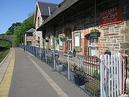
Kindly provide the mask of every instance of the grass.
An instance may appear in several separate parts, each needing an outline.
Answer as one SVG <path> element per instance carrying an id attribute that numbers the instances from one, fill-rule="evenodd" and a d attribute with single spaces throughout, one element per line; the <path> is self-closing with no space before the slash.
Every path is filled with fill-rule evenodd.
<path id="1" fill-rule="evenodd" d="M 0 51 L 0 62 L 5 58 L 9 51 L 9 49 L 5 49 L 5 50 Z"/>

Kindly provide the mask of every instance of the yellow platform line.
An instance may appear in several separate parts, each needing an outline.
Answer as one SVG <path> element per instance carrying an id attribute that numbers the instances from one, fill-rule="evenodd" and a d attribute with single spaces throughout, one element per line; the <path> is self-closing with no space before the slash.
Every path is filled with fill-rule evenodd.
<path id="1" fill-rule="evenodd" d="M 8 97 L 10 87 L 12 78 L 13 72 L 15 61 L 15 50 L 13 49 L 12 53 L 13 51 L 12 56 L 9 66 L 8 64 L 8 66 L 7 70 L 3 79 L 0 85 L 0 97 Z"/>

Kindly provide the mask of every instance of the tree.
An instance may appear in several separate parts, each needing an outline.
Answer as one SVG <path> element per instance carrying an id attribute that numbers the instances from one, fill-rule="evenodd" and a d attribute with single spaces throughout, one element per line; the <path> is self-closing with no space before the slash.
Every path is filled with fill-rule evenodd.
<path id="1" fill-rule="evenodd" d="M 0 40 L 0 49 L 2 47 L 7 48 L 11 47 L 11 43 L 9 41 L 5 40 Z"/>
<path id="2" fill-rule="evenodd" d="M 23 40 L 25 32 L 31 28 L 34 27 L 33 20 L 33 16 L 31 16 L 29 17 L 21 23 L 16 22 L 18 23 L 13 23 L 11 27 L 10 27 L 6 33 L 6 34 L 10 35 L 14 35 L 15 37 L 14 44 L 17 45 L 18 45 L 24 42 Z"/>
<path id="3" fill-rule="evenodd" d="M 17 23 L 13 23 L 11 27 L 9 27 L 7 32 L 5 33 L 8 35 L 13 35 L 16 27 L 22 24 L 19 22 L 15 22 Z"/>

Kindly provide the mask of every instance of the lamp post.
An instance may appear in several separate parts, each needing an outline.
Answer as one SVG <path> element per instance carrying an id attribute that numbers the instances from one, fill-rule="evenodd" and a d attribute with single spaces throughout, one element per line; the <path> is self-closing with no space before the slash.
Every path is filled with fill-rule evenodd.
<path id="1" fill-rule="evenodd" d="M 27 36 L 25 31 L 24 38 L 24 51 L 26 51 L 27 40 L 26 36 Z"/>
<path id="2" fill-rule="evenodd" d="M 70 55 L 71 49 L 70 44 L 72 40 L 73 39 L 67 39 L 67 41 L 69 45 L 68 46 L 68 50 L 70 47 L 70 50 L 68 52 L 68 80 L 70 80 Z"/>
<path id="3" fill-rule="evenodd" d="M 55 43 L 56 31 L 55 27 L 56 28 L 55 24 L 53 27 L 54 30 L 53 35 L 54 36 L 53 39 L 53 46 L 54 52 L 53 50 L 53 55 L 54 67 L 54 72 L 56 70 L 56 66 L 55 53 L 55 45 L 56 47 Z"/>

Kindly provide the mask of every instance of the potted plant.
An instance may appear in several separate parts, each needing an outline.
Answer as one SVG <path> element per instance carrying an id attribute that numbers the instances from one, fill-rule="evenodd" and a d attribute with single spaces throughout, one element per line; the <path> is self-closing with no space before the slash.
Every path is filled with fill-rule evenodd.
<path id="1" fill-rule="evenodd" d="M 75 83 L 80 86 L 85 84 L 85 73 L 83 69 L 82 68 L 78 68 L 76 65 L 74 68 L 75 76 L 74 74 Z"/>
<path id="2" fill-rule="evenodd" d="M 62 35 L 61 34 L 60 39 L 63 43 L 65 41 L 65 37 Z"/>
<path id="3" fill-rule="evenodd" d="M 55 39 L 58 44 L 59 44 L 59 38 L 57 36 Z"/>
<path id="4" fill-rule="evenodd" d="M 69 70 L 68 69 L 68 63 L 64 63 L 63 66 L 63 71 Z"/>

